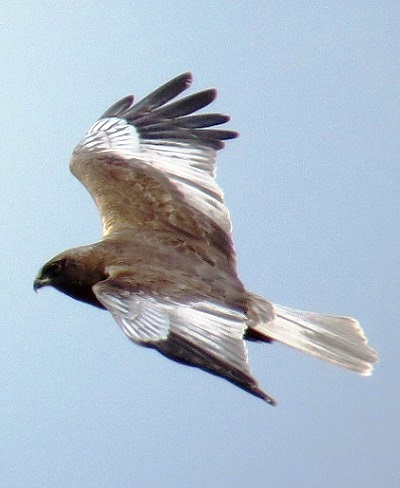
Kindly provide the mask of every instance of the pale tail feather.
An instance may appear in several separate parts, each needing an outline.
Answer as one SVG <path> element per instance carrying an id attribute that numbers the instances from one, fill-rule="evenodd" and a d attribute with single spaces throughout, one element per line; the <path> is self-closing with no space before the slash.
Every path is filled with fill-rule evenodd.
<path id="1" fill-rule="evenodd" d="M 261 298 L 252 295 L 252 315 L 248 324 L 250 328 L 267 337 L 319 358 L 349 369 L 364 375 L 372 374 L 373 365 L 378 359 L 376 354 L 368 345 L 366 337 L 359 323 L 354 318 L 321 314 L 297 310 L 267 302 Z M 271 321 L 271 312 L 273 312 L 274 317 Z"/>

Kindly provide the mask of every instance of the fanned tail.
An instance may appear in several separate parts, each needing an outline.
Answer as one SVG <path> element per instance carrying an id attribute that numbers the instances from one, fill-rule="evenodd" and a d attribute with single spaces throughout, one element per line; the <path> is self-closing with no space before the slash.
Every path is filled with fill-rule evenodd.
<path id="1" fill-rule="evenodd" d="M 311 312 L 297 310 L 282 306 L 269 303 L 260 297 L 251 294 L 251 303 L 248 326 L 251 332 L 254 331 L 257 338 L 263 337 L 267 340 L 275 340 L 301 351 L 364 375 L 372 374 L 373 365 L 378 359 L 377 355 L 369 346 L 365 335 L 357 320 L 347 317 L 320 314 Z"/>

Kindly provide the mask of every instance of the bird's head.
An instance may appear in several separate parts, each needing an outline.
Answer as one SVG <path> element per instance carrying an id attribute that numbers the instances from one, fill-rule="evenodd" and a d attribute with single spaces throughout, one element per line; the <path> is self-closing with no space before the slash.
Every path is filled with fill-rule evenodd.
<path id="1" fill-rule="evenodd" d="M 70 264 L 68 259 L 60 256 L 56 256 L 50 260 L 42 267 L 37 276 L 35 280 L 33 285 L 35 291 L 45 286 L 53 286 L 56 288 L 64 282 L 67 273 L 66 272 L 69 267 L 70 269 Z"/>
<path id="2" fill-rule="evenodd" d="M 85 248 L 76 248 L 64 252 L 52 258 L 42 267 L 34 281 L 33 286 L 35 291 L 46 286 L 51 286 L 75 299 L 99 306 L 100 306 L 94 295 L 92 288 L 98 282 L 103 280 L 108 277 L 104 272 L 104 268 L 100 266 L 94 266 L 90 255 Z"/>
<path id="3" fill-rule="evenodd" d="M 69 250 L 58 255 L 49 260 L 40 270 L 33 284 L 35 291 L 46 286 L 51 286 L 63 292 L 67 289 L 74 283 L 78 285 L 86 281 L 85 276 L 87 274 L 85 271 L 84 261 L 79 254 L 75 253 L 74 250 Z"/>

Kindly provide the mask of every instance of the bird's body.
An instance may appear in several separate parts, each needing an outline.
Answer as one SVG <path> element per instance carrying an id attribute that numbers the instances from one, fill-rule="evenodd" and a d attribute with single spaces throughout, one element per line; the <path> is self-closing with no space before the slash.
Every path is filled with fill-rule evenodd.
<path id="1" fill-rule="evenodd" d="M 167 103 L 190 85 L 192 75 L 185 73 L 157 89 L 137 104 L 133 104 L 133 97 L 126 97 L 112 106 L 91 129 L 74 151 L 70 164 L 72 172 L 87 187 L 99 209 L 103 223 L 103 239 L 97 243 L 68 250 L 53 258 L 45 264 L 35 282 L 35 288 L 50 285 L 76 299 L 110 311 L 127 336 L 138 344 L 155 349 L 174 360 L 200 368 L 224 378 L 272 404 L 274 400 L 259 387 L 248 366 L 244 338 L 269 342 L 276 340 L 363 374 L 369 374 L 376 357 L 357 322 L 352 319 L 298 311 L 274 305 L 247 291 L 238 277 L 229 214 L 223 203 L 223 196 L 214 179 L 216 150 L 224 146 L 222 140 L 237 137 L 235 132 L 212 127 L 229 121 L 229 117 L 219 114 L 191 115 L 210 103 L 216 95 L 215 90 L 206 90 L 171 103 Z"/>
<path id="2" fill-rule="evenodd" d="M 93 304 L 93 300 L 89 293 L 89 289 L 94 297 L 93 286 L 111 275 L 129 276 L 129 283 L 133 288 L 143 292 L 160 294 L 191 299 L 212 297 L 221 298 L 232 306 L 244 306 L 243 294 L 244 288 L 237 276 L 224 266 L 216 267 L 207 257 L 196 251 L 195 244 L 170 245 L 164 244 L 160 241 L 149 241 L 139 233 L 132 235 L 120 236 L 119 239 L 107 238 L 97 243 L 69 250 L 57 256 L 57 261 L 62 261 L 65 255 L 69 261 L 73 255 L 73 272 L 75 276 L 73 283 L 67 271 L 68 265 L 60 277 L 63 281 L 62 284 L 52 283 L 61 291 L 72 297 L 81 301 Z M 80 277 L 76 279 L 78 269 L 82 270 Z M 75 288 L 71 289 L 72 284 Z"/>

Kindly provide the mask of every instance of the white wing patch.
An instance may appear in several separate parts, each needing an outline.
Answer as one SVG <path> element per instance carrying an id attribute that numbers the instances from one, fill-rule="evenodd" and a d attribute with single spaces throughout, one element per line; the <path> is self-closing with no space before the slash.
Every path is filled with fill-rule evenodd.
<path id="1" fill-rule="evenodd" d="M 115 292 L 111 289 L 108 291 L 101 291 L 101 285 L 95 286 L 95 292 L 98 298 L 105 307 L 109 309 L 113 316 L 124 332 L 132 341 L 140 344 L 152 342 L 156 342 L 167 339 L 170 329 L 170 319 L 169 314 L 165 306 L 161 306 L 154 297 L 147 296 L 142 293 L 133 294 L 119 290 Z"/>
<path id="2" fill-rule="evenodd" d="M 104 282 L 95 286 L 94 291 L 99 300 L 111 313 L 126 335 L 135 342 L 144 345 L 168 340 L 169 334 L 174 333 L 195 346 L 203 349 L 213 356 L 235 368 L 240 369 L 247 363 L 247 352 L 243 337 L 246 318 L 243 313 L 214 303 L 203 301 L 195 301 L 182 304 L 167 298 L 156 295 L 147 295 L 141 292 L 132 293 Z"/>
<path id="3" fill-rule="evenodd" d="M 99 119 L 89 130 L 86 134 L 84 138 L 74 150 L 74 154 L 94 153 L 98 154 L 109 153 L 123 158 L 130 159 L 136 154 L 139 148 L 139 136 L 135 127 L 128 124 L 125 120 L 114 117 Z"/>

